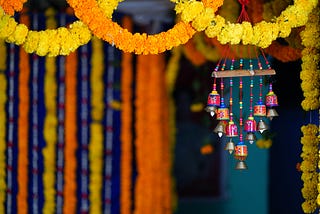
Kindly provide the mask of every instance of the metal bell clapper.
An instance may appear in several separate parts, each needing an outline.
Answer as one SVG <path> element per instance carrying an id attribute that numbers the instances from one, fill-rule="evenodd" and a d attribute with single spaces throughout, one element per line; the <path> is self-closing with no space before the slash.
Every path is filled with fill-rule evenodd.
<path id="1" fill-rule="evenodd" d="M 261 118 L 258 123 L 257 130 L 258 128 L 258 130 L 261 134 L 266 130 L 268 129 L 268 126 Z"/>
<path id="2" fill-rule="evenodd" d="M 230 138 L 230 140 L 226 145 L 224 148 L 224 150 L 229 151 L 230 154 L 232 154 L 233 150 L 234 152 L 235 146 L 233 142 L 232 143 L 232 138 Z"/>
<path id="3" fill-rule="evenodd" d="M 245 162 L 246 159 L 248 154 L 247 146 L 242 142 L 239 142 L 235 147 L 234 154 L 234 158 L 238 161 L 234 169 L 241 170 L 247 169 L 247 166 Z"/>
<path id="4" fill-rule="evenodd" d="M 205 111 L 209 112 L 212 117 L 214 116 L 216 111 L 217 111 L 217 109 L 220 105 L 220 96 L 216 90 L 214 89 L 208 96 L 207 103 L 207 107 L 206 105 Z"/>

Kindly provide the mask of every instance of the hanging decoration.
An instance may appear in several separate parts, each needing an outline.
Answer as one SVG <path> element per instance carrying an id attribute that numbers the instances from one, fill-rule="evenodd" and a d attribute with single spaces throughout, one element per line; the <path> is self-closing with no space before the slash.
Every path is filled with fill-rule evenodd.
<path id="1" fill-rule="evenodd" d="M 267 117 L 270 119 L 278 115 L 274 109 L 278 104 L 277 97 L 272 90 L 272 82 L 269 83 L 269 91 L 264 98 L 263 89 L 263 76 L 269 76 L 275 74 L 261 48 L 258 50 L 262 53 L 258 53 L 257 47 L 244 46 L 239 46 L 236 56 L 228 60 L 227 53 L 231 50 L 230 46 L 226 46 L 223 55 L 225 57 L 219 60 L 212 74 L 214 80 L 212 92 L 208 96 L 206 111 L 210 112 L 211 117 L 216 115 L 216 119 L 220 121 L 214 130 L 220 137 L 224 134 L 229 140 L 225 148 L 230 154 L 234 152 L 234 158 L 238 161 L 235 168 L 240 170 L 248 168 L 245 162 L 248 153 L 248 149 L 245 140 L 252 144 L 256 139 L 255 132 L 258 131 L 261 133 L 268 129 L 266 121 Z M 248 0 L 238 0 L 242 7 L 237 23 L 250 22 L 246 9 L 246 5 L 248 4 Z M 234 117 L 234 85 L 238 84 L 239 97 L 235 98 L 239 101 L 239 113 L 237 122 Z M 229 105 L 227 108 L 224 103 L 225 98 L 224 95 L 226 79 L 229 79 Z M 254 80 L 256 76 L 259 78 L 259 93 L 257 98 L 254 92 Z M 245 85 L 249 86 L 249 100 L 248 104 L 244 103 L 245 99 L 244 88 Z M 248 119 L 244 121 L 244 109 L 249 111 Z M 218 79 L 220 83 L 220 95 L 217 89 L 217 83 Z M 242 57 L 246 47 L 247 58 Z M 249 84 L 244 83 L 250 76 Z M 246 137 L 242 136 L 246 131 Z M 256 123 L 256 118 L 260 122 Z M 248 109 L 243 108 L 249 106 Z"/>

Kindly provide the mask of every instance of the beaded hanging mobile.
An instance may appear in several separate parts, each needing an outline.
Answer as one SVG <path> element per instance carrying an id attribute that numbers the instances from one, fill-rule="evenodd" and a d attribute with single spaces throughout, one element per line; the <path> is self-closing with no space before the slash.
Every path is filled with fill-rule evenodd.
<path id="1" fill-rule="evenodd" d="M 257 48 L 243 45 L 239 47 L 238 58 L 227 59 L 227 52 L 230 51 L 230 45 L 225 47 L 223 58 L 219 60 L 212 74 L 214 80 L 212 92 L 208 96 L 207 106 L 205 110 L 210 113 L 211 116 L 216 118 L 219 122 L 214 131 L 220 137 L 225 136 L 228 142 L 225 146 L 225 150 L 232 154 L 237 161 L 235 168 L 240 170 L 247 169 L 246 160 L 248 153 L 248 149 L 246 143 L 253 144 L 256 139 L 256 132 L 258 131 L 262 134 L 268 127 L 266 121 L 267 119 L 271 120 L 274 117 L 278 115 L 274 108 L 278 105 L 277 97 L 272 89 L 272 82 L 269 83 L 269 90 L 264 99 L 263 88 L 263 84 L 264 76 L 270 77 L 271 75 L 275 75 L 275 70 L 272 69 L 269 62 L 262 49 Z M 248 4 L 248 0 L 238 0 L 242 7 L 242 9 L 237 22 L 240 23 L 244 21 L 250 22 L 245 6 Z M 234 112 L 235 102 L 233 91 L 238 84 L 239 95 L 238 99 L 239 114 L 236 119 Z M 244 87 L 249 87 L 249 102 L 244 103 Z M 225 97 L 225 90 L 229 88 L 229 107 L 226 106 L 225 101 L 227 97 Z M 257 76 L 259 83 L 258 90 L 254 90 L 254 82 Z M 247 58 L 243 57 L 243 48 L 247 48 Z M 248 114 L 244 122 L 244 111 L 248 109 Z M 249 84 L 244 84 L 244 78 L 249 78 Z M 218 85 L 218 81 L 220 84 L 220 92 Z M 255 51 L 251 51 L 252 47 Z"/>

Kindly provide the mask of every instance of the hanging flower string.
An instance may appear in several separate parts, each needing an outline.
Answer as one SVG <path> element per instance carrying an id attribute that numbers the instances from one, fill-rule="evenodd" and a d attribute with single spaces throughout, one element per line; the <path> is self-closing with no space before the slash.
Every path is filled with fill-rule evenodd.
<path id="1" fill-rule="evenodd" d="M 44 164 L 43 181 L 44 187 L 44 199 L 45 197 L 42 213 L 55 213 L 55 197 L 56 193 L 55 186 L 55 176 L 56 172 L 55 168 L 56 164 L 56 155 L 57 133 L 58 118 L 57 117 L 57 90 L 56 75 L 57 71 L 56 64 L 56 58 L 50 57 L 46 57 L 45 62 L 45 67 L 46 71 L 44 81 L 44 95 L 46 111 L 46 114 L 44 122 L 44 137 L 46 144 L 43 150 Z M 54 17 L 55 11 L 50 9 L 46 11 L 46 25 L 48 29 L 55 28 L 57 24 Z"/>
<path id="2" fill-rule="evenodd" d="M 121 134 L 120 138 L 121 142 L 121 169 L 120 176 L 121 184 L 120 188 L 121 192 L 120 197 L 120 214 L 132 214 L 131 209 L 132 205 L 131 198 L 132 198 L 131 189 L 133 184 L 132 181 L 132 159 L 133 161 L 132 152 L 132 103 L 132 99 L 133 69 L 132 67 L 133 57 L 131 53 L 122 53 L 121 68 L 122 73 L 121 78 L 121 98 L 122 102 L 121 115 Z M 123 26 L 130 31 L 132 30 L 132 23 L 131 19 L 126 15 L 122 20 Z"/>
<path id="3" fill-rule="evenodd" d="M 302 52 L 302 61 L 300 77 L 302 81 L 301 86 L 303 92 L 304 98 L 301 104 L 302 108 L 306 111 L 314 110 L 320 108 L 320 99 L 319 101 L 320 93 L 320 78 L 319 67 L 318 69 L 320 54 L 319 56 L 320 44 L 320 36 L 314 36 L 320 34 L 319 26 L 320 22 L 319 14 L 320 8 L 319 6 L 310 14 L 308 22 L 306 23 L 305 30 L 301 32 L 302 45 L 306 46 L 305 47 Z"/>
<path id="4" fill-rule="evenodd" d="M 90 213 L 97 213 L 97 214 L 102 212 L 102 184 L 103 176 L 102 178 L 103 164 L 103 130 L 102 121 L 104 113 L 103 96 L 104 96 L 103 83 L 104 61 L 103 57 L 104 57 L 103 51 L 102 42 L 95 37 L 94 37 L 92 41 L 92 67 L 90 79 L 91 87 L 91 112 L 92 122 L 90 125 L 90 131 L 91 137 L 89 147 L 90 179 L 89 189 L 90 193 L 89 197 L 90 205 Z"/>
<path id="5" fill-rule="evenodd" d="M 5 75 L 7 54 L 6 46 L 4 41 L 0 40 L 0 55 L 2 56 L 0 60 L 0 83 L 1 81 L 0 88 L 0 131 L 0 174 L 2 175 L 0 178 L 0 213 L 5 213 L 5 203 L 7 187 L 6 180 L 6 133 L 7 112 L 6 114 L 7 92 L 6 94 L 7 88 L 7 79 Z"/>
<path id="6" fill-rule="evenodd" d="M 29 111 L 30 107 L 29 98 L 29 86 L 30 70 L 29 55 L 22 49 L 20 49 L 19 58 L 20 58 L 19 62 L 19 97 L 20 101 L 19 103 L 18 134 L 18 149 L 19 153 L 18 158 L 18 192 L 17 199 L 18 205 L 17 205 L 19 213 L 27 213 L 28 209 L 28 204 L 27 200 L 28 196 L 28 182 L 29 178 L 28 173 L 28 151 L 29 139 L 28 135 L 29 125 Z M 29 26 L 29 19 L 27 15 L 23 14 L 20 18 L 21 22 Z"/>
<path id="7" fill-rule="evenodd" d="M 65 158 L 64 179 L 64 190 L 63 194 L 64 198 L 64 205 L 63 207 L 64 213 L 75 213 L 76 209 L 77 200 L 76 195 L 76 161 L 77 139 L 76 133 L 77 129 L 76 126 L 77 122 L 76 118 L 77 106 L 76 97 L 77 99 L 76 86 L 77 58 L 77 52 L 75 52 L 66 57 L 66 73 L 65 77 L 66 83 L 66 96 L 65 119 L 65 141 L 64 154 Z"/>
<path id="8" fill-rule="evenodd" d="M 300 127 L 303 135 L 301 138 L 302 150 L 301 157 L 303 160 L 300 167 L 302 173 L 301 178 L 303 182 L 302 195 L 305 201 L 302 204 L 302 206 L 304 213 L 312 213 L 316 210 L 317 206 L 317 201 L 316 201 L 318 194 L 317 186 L 318 182 L 317 163 L 318 165 L 319 157 L 318 153 L 319 139 L 317 138 L 318 130 L 318 126 L 312 124 Z"/>

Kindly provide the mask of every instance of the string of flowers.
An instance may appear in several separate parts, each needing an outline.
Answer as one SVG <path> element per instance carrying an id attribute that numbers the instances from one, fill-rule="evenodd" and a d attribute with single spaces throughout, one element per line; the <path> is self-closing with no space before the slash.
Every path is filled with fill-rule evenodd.
<path id="1" fill-rule="evenodd" d="M 122 102 L 121 115 L 121 134 L 120 138 L 121 142 L 121 167 L 120 178 L 121 182 L 120 191 L 121 191 L 120 196 L 120 214 L 131 214 L 131 208 L 132 204 L 131 200 L 132 196 L 131 192 L 132 184 L 132 124 L 132 110 L 131 106 L 132 98 L 133 70 L 132 65 L 133 61 L 133 57 L 131 53 L 122 53 L 121 68 L 122 73 L 121 78 L 121 98 Z M 131 32 L 133 28 L 131 19 L 126 15 L 122 20 L 123 26 Z"/>
<path id="2" fill-rule="evenodd" d="M 171 50 L 171 56 L 167 64 L 165 76 L 165 80 L 168 97 L 168 118 L 169 116 L 168 123 L 169 130 L 168 137 L 168 147 L 169 161 L 173 162 L 173 153 L 175 146 L 176 139 L 175 138 L 176 134 L 175 111 L 176 113 L 175 102 L 173 97 L 173 93 L 176 80 L 179 70 L 179 62 L 181 58 L 182 54 L 182 47 L 176 47 Z M 177 206 L 177 196 L 175 191 L 172 187 L 171 194 L 170 192 L 171 200 L 171 206 L 174 210 Z M 174 179 L 172 176 L 171 183 L 172 181 L 171 186 L 173 187 L 175 185 L 172 185 Z"/>
<path id="3" fill-rule="evenodd" d="M 305 213 L 312 213 L 316 210 L 317 206 L 316 200 L 318 195 L 317 184 L 318 184 L 318 180 L 317 165 L 319 161 L 318 148 L 319 144 L 319 140 L 317 137 L 318 131 L 318 127 L 313 124 L 309 124 L 300 128 L 303 134 L 301 138 L 302 150 L 301 156 L 302 160 L 300 168 L 302 173 L 301 178 L 303 182 L 303 188 L 301 189 L 302 195 L 305 201 L 302 204 L 302 208 Z"/>
<path id="4" fill-rule="evenodd" d="M 29 30 L 27 26 L 23 24 L 18 24 L 14 18 L 4 13 L 2 8 L 0 8 L 0 38 L 5 40 L 6 42 L 15 44 L 20 46 L 24 48 L 27 53 L 34 53 L 40 56 L 50 56 L 67 55 L 76 50 L 80 46 L 85 44 L 89 42 L 91 38 L 91 33 L 89 29 L 81 22 L 77 21 L 71 24 L 67 27 L 59 27 L 57 30 L 49 29 L 42 31 L 37 31 Z"/>
<path id="5" fill-rule="evenodd" d="M 90 125 L 90 131 L 91 137 L 89 147 L 90 178 L 89 189 L 90 193 L 89 197 L 90 205 L 90 213 L 101 213 L 102 209 L 102 200 L 101 202 L 102 194 L 102 180 L 103 158 L 103 130 L 102 121 L 104 113 L 104 109 L 103 98 L 104 94 L 103 86 L 104 56 L 103 52 L 102 41 L 95 37 L 93 37 L 92 42 L 92 64 L 90 80 L 91 86 L 91 112 L 92 122 Z"/>
<path id="6" fill-rule="evenodd" d="M 55 177 L 56 155 L 57 133 L 58 118 L 57 117 L 57 102 L 56 100 L 57 94 L 56 71 L 57 73 L 56 62 L 56 58 L 50 57 L 46 57 L 45 62 L 45 69 L 46 69 L 44 81 L 44 95 L 46 111 L 46 115 L 44 121 L 44 138 L 47 145 L 43 148 L 44 168 L 43 176 L 44 202 L 42 212 L 46 214 L 55 213 L 55 197 L 56 193 L 55 186 Z M 52 29 L 56 27 L 57 24 L 54 17 L 55 11 L 49 8 L 46 12 L 46 25 L 48 29 Z"/>
<path id="7" fill-rule="evenodd" d="M 92 0 L 86 1 L 85 3 L 81 0 L 67 0 L 68 4 L 75 10 L 75 15 L 87 25 L 93 33 L 93 34 L 107 42 L 126 52 L 133 52 L 137 54 L 155 54 L 163 52 L 186 42 L 193 36 L 196 31 L 186 22 L 179 22 L 170 30 L 153 35 L 141 34 L 137 33 L 133 34 L 124 29 L 105 15 L 105 12 L 101 9 L 96 1 Z M 211 8 L 214 13 L 223 3 L 222 0 L 217 1 L 205 1 Z M 180 11 L 177 13 L 181 13 L 181 7 L 175 7 Z M 112 10 L 114 8 L 109 8 L 108 11 Z M 179 5 L 184 3 L 179 1 Z"/>
<path id="8" fill-rule="evenodd" d="M 160 88 L 162 88 L 161 99 L 161 104 L 159 108 L 162 110 L 162 114 L 158 116 L 158 120 L 162 125 L 159 130 L 163 131 L 159 134 L 163 137 L 158 143 L 159 148 L 162 148 L 162 156 L 160 156 L 160 164 L 159 168 L 163 170 L 161 182 L 163 182 L 163 188 L 161 192 L 161 196 L 160 200 L 164 201 L 162 209 L 164 213 L 171 213 L 173 209 L 173 205 L 176 203 L 175 196 L 175 190 L 173 187 L 173 175 L 171 174 L 172 170 L 173 156 L 174 151 L 172 146 L 171 135 L 171 130 L 169 129 L 170 121 L 169 96 L 166 85 L 166 77 L 162 74 L 165 69 L 165 57 L 162 53 L 162 55 L 158 56 L 158 77 L 160 77 Z"/>
<path id="9" fill-rule="evenodd" d="M 77 71 L 77 52 L 74 52 L 66 57 L 66 63 L 65 72 L 66 90 L 65 121 L 65 141 L 64 154 L 65 158 L 64 179 L 64 190 L 63 194 L 64 198 L 64 204 L 63 209 L 64 213 L 75 213 L 76 209 L 77 200 L 76 195 L 76 163 L 77 137 L 76 133 L 77 129 L 76 127 L 77 121 L 76 117 L 77 107 L 76 75 Z"/>
<path id="10" fill-rule="evenodd" d="M 18 91 L 19 95 L 19 113 L 18 124 L 18 149 L 19 153 L 18 158 L 18 169 L 17 173 L 18 181 L 17 207 L 19 213 L 27 213 L 28 208 L 28 204 L 27 200 L 28 196 L 28 182 L 29 178 L 28 173 L 28 148 L 29 142 L 28 138 L 29 122 L 29 108 L 30 110 L 29 101 L 29 90 L 30 68 L 29 57 L 27 53 L 22 49 L 20 49 L 19 56 L 19 87 Z M 20 21 L 25 24 L 29 26 L 29 16 L 21 14 Z"/>
<path id="11" fill-rule="evenodd" d="M 5 43 L 3 40 L 0 40 L 0 55 L 2 56 L 0 59 L 0 83 L 1 81 L 0 88 L 0 213 L 5 213 L 5 203 L 7 186 L 6 183 L 6 121 L 7 115 L 6 111 L 7 93 L 6 94 L 7 86 L 7 79 L 5 75 L 7 54 Z"/>
<path id="12" fill-rule="evenodd" d="M 134 140 L 136 151 L 136 158 L 137 174 L 134 192 L 134 214 L 142 214 L 150 212 L 150 195 L 148 195 L 148 190 L 153 187 L 151 182 L 150 175 L 148 169 L 148 165 L 150 161 L 151 156 L 150 152 L 147 147 L 149 146 L 149 142 L 147 142 L 146 133 L 147 127 L 147 107 L 146 94 L 148 93 L 148 89 L 147 84 L 149 80 L 149 72 L 145 72 L 148 70 L 148 65 L 147 58 L 140 55 L 137 59 L 136 78 L 136 97 L 135 101 L 136 113 L 135 129 L 136 135 L 135 142 Z M 144 161 L 147 159 L 149 161 Z"/>
<path id="13" fill-rule="evenodd" d="M 306 46 L 302 51 L 302 62 L 301 66 L 300 79 L 302 80 L 301 87 L 303 91 L 304 99 L 301 104 L 302 108 L 306 111 L 314 110 L 320 108 L 320 102 L 319 98 L 320 94 L 320 73 L 318 68 L 320 59 L 319 51 L 320 47 L 320 38 L 319 36 L 320 32 L 319 27 L 320 19 L 319 17 L 320 13 L 319 6 L 310 14 L 308 22 L 306 23 L 305 30 L 301 32 L 302 45 Z"/>

